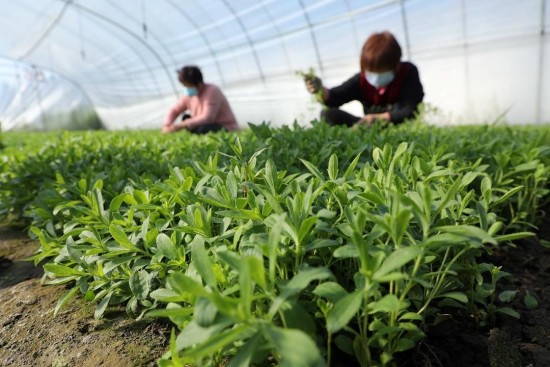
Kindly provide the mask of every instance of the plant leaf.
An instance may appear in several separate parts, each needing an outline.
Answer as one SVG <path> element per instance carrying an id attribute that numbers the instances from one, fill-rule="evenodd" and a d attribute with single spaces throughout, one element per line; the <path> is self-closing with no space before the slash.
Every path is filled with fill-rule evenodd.
<path id="1" fill-rule="evenodd" d="M 144 251 L 137 247 L 131 242 L 126 234 L 122 228 L 118 225 L 112 223 L 109 227 L 109 231 L 114 240 L 121 246 L 129 250 L 136 252 L 143 253 Z"/>
<path id="2" fill-rule="evenodd" d="M 44 270 L 53 274 L 58 277 L 75 276 L 83 276 L 88 274 L 84 272 L 67 266 L 56 264 L 45 264 L 44 266 Z"/>
<path id="3" fill-rule="evenodd" d="M 294 367 L 298 366 L 305 367 L 321 367 L 325 365 L 320 352 L 314 341 L 306 334 L 300 330 L 292 329 L 284 329 L 271 325 L 267 325 L 263 330 L 266 337 L 276 350 L 281 357 L 281 367 Z"/>
<path id="4" fill-rule="evenodd" d="M 329 312 L 326 319 L 327 327 L 327 331 L 330 333 L 334 333 L 338 331 L 348 324 L 348 323 L 361 308 L 363 297 L 363 292 L 359 291 L 356 291 L 347 295 L 339 300 Z"/>
<path id="5" fill-rule="evenodd" d="M 327 299 L 333 303 L 335 303 L 344 297 L 348 294 L 344 288 L 339 284 L 335 282 L 323 282 L 316 287 L 313 293 L 319 296 Z"/>
<path id="6" fill-rule="evenodd" d="M 418 256 L 422 253 L 422 249 L 418 247 L 404 247 L 396 250 L 389 255 L 383 262 L 378 270 L 374 273 L 373 278 L 375 280 L 382 277 L 387 274 L 401 267 Z"/>
<path id="7" fill-rule="evenodd" d="M 150 274 L 143 270 L 136 270 L 138 271 L 133 271 L 129 279 L 129 285 L 132 292 L 138 300 L 145 300 L 149 294 L 151 286 L 151 279 L 154 274 Z"/>
<path id="8" fill-rule="evenodd" d="M 171 260 L 176 260 L 178 257 L 177 248 L 176 246 L 170 237 L 163 233 L 161 233 L 156 237 L 156 242 L 157 248 L 160 254 L 167 258 Z"/>
<path id="9" fill-rule="evenodd" d="M 79 289 L 80 288 L 79 286 L 75 286 L 62 296 L 57 303 L 55 308 L 54 311 L 54 317 L 56 316 L 59 311 L 76 293 Z"/>
<path id="10" fill-rule="evenodd" d="M 96 319 L 100 319 L 103 315 L 108 305 L 113 294 L 113 291 L 109 291 L 102 299 L 96 308 L 94 315 L 95 320 Z"/>
<path id="11" fill-rule="evenodd" d="M 195 267 L 205 283 L 211 287 L 214 288 L 216 284 L 215 276 L 210 259 L 204 245 L 204 240 L 201 236 L 197 235 L 193 241 L 191 245 L 191 256 L 192 262 Z"/>
<path id="12" fill-rule="evenodd" d="M 524 297 L 524 303 L 527 308 L 531 310 L 536 309 L 538 306 L 538 302 L 536 298 L 528 291 L 526 291 L 526 293 Z"/>

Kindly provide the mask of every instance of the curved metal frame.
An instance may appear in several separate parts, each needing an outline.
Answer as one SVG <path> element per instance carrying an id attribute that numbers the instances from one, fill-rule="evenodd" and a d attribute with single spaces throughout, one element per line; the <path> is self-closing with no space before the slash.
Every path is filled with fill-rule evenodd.
<path id="1" fill-rule="evenodd" d="M 173 57 L 170 51 L 164 43 L 160 37 L 159 37 L 148 28 L 147 28 L 146 32 L 147 36 L 151 36 L 155 41 L 155 42 L 159 44 L 165 52 L 167 56 L 171 59 L 170 61 L 174 64 L 176 64 L 176 60 Z M 132 17 L 131 17 L 129 13 L 127 12 L 122 8 L 115 2 L 109 0 L 108 3 L 112 6 L 117 10 L 123 14 L 128 18 L 134 21 L 138 24 L 143 25 L 139 21 Z"/>
<path id="2" fill-rule="evenodd" d="M 405 37 L 405 47 L 407 51 L 407 55 L 408 59 L 411 59 L 412 57 L 410 45 L 409 34 L 407 19 L 406 14 L 406 10 L 404 6 L 404 4 L 405 0 L 399 0 L 400 9 L 403 26 Z"/>
<path id="3" fill-rule="evenodd" d="M 312 23 L 311 22 L 302 0 L 299 0 L 300 7 L 305 18 L 306 19 L 307 27 L 309 31 L 312 41 L 313 46 L 315 53 L 318 65 L 319 65 L 320 75 L 323 76 L 324 68 L 321 58 L 317 42 L 317 40 L 313 31 Z"/>
<path id="4" fill-rule="evenodd" d="M 184 11 L 180 8 L 178 4 L 175 4 L 173 0 L 164 0 L 168 3 L 175 9 L 179 12 L 179 14 L 195 28 L 206 46 L 210 54 L 214 60 L 214 63 L 220 77 L 221 82 L 221 86 L 225 86 L 225 80 L 222 73 L 220 65 L 218 61 L 216 53 L 208 39 L 204 35 L 201 31 L 197 23 L 190 17 L 186 15 Z"/>
<path id="5" fill-rule="evenodd" d="M 229 10 L 232 15 L 245 35 L 248 44 L 250 48 L 252 53 L 262 82 L 265 82 L 265 76 L 260 63 L 255 49 L 254 44 L 249 35 L 248 31 L 240 19 L 237 15 L 234 9 L 232 8 L 227 0 L 221 0 L 224 4 Z"/>
<path id="6" fill-rule="evenodd" d="M 352 27 L 354 38 L 358 48 L 358 52 L 361 48 L 361 47 L 359 43 L 359 39 L 357 30 L 356 23 L 354 19 L 351 14 L 351 8 L 349 2 L 349 0 L 344 0 L 346 7 L 348 11 L 348 16 L 352 24 Z"/>
<path id="7" fill-rule="evenodd" d="M 73 0 L 67 0 L 59 13 L 46 30 L 30 48 L 22 55 L 17 58 L 18 60 L 22 60 L 30 56 L 42 43 L 53 30 L 57 25 L 60 21 L 68 8 L 71 4 Z"/>
<path id="8" fill-rule="evenodd" d="M 23 60 L 31 55 L 46 38 L 56 26 L 58 26 L 59 22 L 67 9 L 69 5 L 74 5 L 72 0 L 60 0 L 66 3 L 62 10 L 47 30 L 31 47 L 26 53 L 18 58 L 18 60 Z M 158 91 L 161 93 L 161 90 L 157 82 L 154 74 L 151 68 L 147 67 L 154 81 Z M 136 51 L 132 46 L 128 46 L 142 61 L 146 66 L 146 62 L 140 53 Z M 99 44 L 88 38 L 86 42 L 93 45 L 100 50 L 101 48 Z M 115 61 L 115 64 L 123 70 L 125 74 L 129 75 L 127 69 L 122 66 L 119 62 Z M 134 86 L 135 86 L 134 78 L 129 78 Z M 123 44 L 124 42 L 120 37 L 116 36 Z M 84 10 L 80 6 L 78 10 Z M 60 71 L 56 73 L 61 74 Z M 136 95 L 141 96 L 140 93 Z M 80 12 L 78 15 L 80 16 Z"/>
<path id="9" fill-rule="evenodd" d="M 546 4 L 546 0 L 541 0 L 541 7 L 540 30 L 540 44 L 538 66 L 538 81 L 537 86 L 536 113 L 535 117 L 537 123 L 542 123 L 542 107 L 543 103 L 542 99 L 543 85 L 544 59 L 545 55 L 545 24 Z"/>
<path id="10" fill-rule="evenodd" d="M 287 64 L 289 72 L 292 72 L 291 67 L 290 56 L 287 45 L 283 37 L 284 35 L 280 30 L 278 26 L 273 23 L 275 23 L 273 17 L 270 12 L 268 8 L 265 5 L 263 1 L 261 1 L 260 5 L 263 10 L 267 15 L 273 26 L 275 27 L 277 36 L 281 41 L 285 53 L 285 57 Z"/>
<path id="11" fill-rule="evenodd" d="M 157 60 L 165 72 L 173 91 L 176 98 L 179 96 L 178 92 L 173 76 L 169 71 L 164 61 L 156 51 L 139 36 L 127 28 L 112 20 L 88 8 L 81 5 L 75 3 L 71 3 L 72 6 L 77 7 L 82 10 L 98 19 L 103 21 L 121 30 L 136 40 L 148 50 Z M 156 78 L 155 78 L 151 68 L 149 67 L 147 68 L 151 73 L 156 83 Z M 73 1 L 71 0 L 59 0 L 62 1 Z"/>
<path id="12" fill-rule="evenodd" d="M 125 67 L 117 60 L 113 58 L 113 63 L 124 72 L 124 74 L 128 75 L 128 78 L 136 90 L 138 89 L 134 79 Z M 91 45 L 95 48 L 102 50 L 101 43 L 97 43 L 93 38 L 82 36 L 79 35 L 86 43 Z M 145 62 L 139 53 L 129 46 L 129 48 L 133 50 L 143 62 Z M 142 100 L 143 95 L 140 93 L 135 94 Z M 116 38 L 123 42 L 123 40 L 118 37 Z M 82 44 L 80 48 L 85 48 Z M 81 13 L 78 13 L 79 18 L 81 15 Z M 83 27 L 80 24 L 79 27 Z M 102 67 L 100 70 L 104 70 Z M 81 20 L 78 21 L 81 22 Z M 94 18 L 89 18 L 92 19 Z M 157 87 L 158 89 L 158 84 Z"/>

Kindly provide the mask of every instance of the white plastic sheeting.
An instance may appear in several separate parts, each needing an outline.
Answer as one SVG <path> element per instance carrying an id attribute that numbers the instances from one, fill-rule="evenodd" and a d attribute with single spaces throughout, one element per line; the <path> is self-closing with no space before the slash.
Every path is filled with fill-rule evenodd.
<path id="1" fill-rule="evenodd" d="M 311 99 L 295 72 L 313 67 L 328 87 L 341 83 L 358 70 L 360 48 L 368 35 L 376 31 L 391 30 L 400 42 L 406 59 L 418 65 L 426 94 L 425 101 L 445 113 L 438 121 L 448 123 L 467 123 L 505 121 L 512 123 L 550 123 L 550 42 L 548 36 L 550 13 L 548 0 L 247 0 L 0 0 L 2 32 L 0 39 L 0 119 L 3 129 L 65 127 L 66 123 L 55 123 L 62 113 L 95 110 L 107 129 L 158 128 L 166 111 L 181 91 L 174 70 L 186 64 L 200 65 L 206 81 L 219 85 L 227 96 L 241 125 L 269 121 L 275 126 L 294 122 L 305 123 L 317 116 L 320 108 Z M 345 109 L 360 114 L 359 104 L 350 103 Z"/>
<path id="2" fill-rule="evenodd" d="M 7 130 L 40 130 L 81 129 L 100 128 L 100 123 L 88 100 L 79 88 L 57 74 L 29 65 L 0 59 L 0 70 L 4 70 L 6 76 L 15 74 L 15 78 L 0 79 L 0 113 L 2 124 L 1 128 Z"/>

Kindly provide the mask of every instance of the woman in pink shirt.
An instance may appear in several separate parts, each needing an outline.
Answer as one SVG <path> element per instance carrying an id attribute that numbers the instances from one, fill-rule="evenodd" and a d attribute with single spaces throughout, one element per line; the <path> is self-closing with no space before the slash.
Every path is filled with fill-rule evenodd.
<path id="1" fill-rule="evenodd" d="M 168 112 L 163 122 L 162 133 L 168 133 L 175 132 L 182 129 L 185 129 L 193 133 L 202 134 L 222 130 L 232 131 L 239 128 L 234 115 L 225 96 L 217 86 L 203 82 L 203 77 L 199 68 L 195 66 L 186 66 L 178 71 L 178 78 L 184 87 L 184 94 Z M 180 123 L 176 123 L 178 116 L 185 112 Z"/>

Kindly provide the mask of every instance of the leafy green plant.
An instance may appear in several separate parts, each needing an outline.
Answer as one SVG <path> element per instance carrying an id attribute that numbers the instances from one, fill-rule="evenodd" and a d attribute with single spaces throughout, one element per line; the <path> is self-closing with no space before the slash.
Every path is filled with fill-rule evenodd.
<path id="1" fill-rule="evenodd" d="M 528 309 L 536 309 L 538 306 L 538 302 L 536 298 L 528 291 L 527 290 L 523 300 L 525 305 Z"/>
<path id="2" fill-rule="evenodd" d="M 250 365 L 316 366 L 333 365 L 336 353 L 348 353 L 362 366 L 391 366 L 423 338 L 423 326 L 455 308 L 474 317 L 481 326 L 494 320 L 496 313 L 517 316 L 515 311 L 499 304 L 511 300 L 511 292 L 496 294 L 497 282 L 509 274 L 486 261 L 498 246 L 531 235 L 530 230 L 537 226 L 535 214 L 548 199 L 546 173 L 549 161 L 544 129 L 484 127 L 438 129 L 417 123 L 386 129 L 351 130 L 314 123 L 312 128 L 254 126 L 240 134 L 222 133 L 214 136 L 166 135 L 150 132 L 45 134 L 37 137 L 15 135 L 10 141 L 40 139 L 42 144 L 9 146 L 1 153 L 0 192 L 2 215 L 26 220 L 41 246 L 32 259 L 38 264 L 46 261 L 44 283 L 70 286 L 55 308 L 56 313 L 77 294 L 96 304 L 95 318 L 107 317 L 110 309 L 123 307 L 133 317 L 167 317 L 175 324 L 170 350 L 159 362 L 160 366 L 213 365 L 245 366 Z M 501 155 L 502 146 L 514 146 L 509 159 Z"/>
<path id="3" fill-rule="evenodd" d="M 296 75 L 300 77 L 305 81 L 314 81 L 318 79 L 318 78 L 313 67 L 309 67 L 308 71 L 303 71 L 299 70 L 295 72 Z M 315 91 L 314 97 L 315 101 L 320 102 L 318 103 L 323 103 L 324 100 L 323 95 L 324 97 L 324 92 L 321 84 L 321 88 L 316 92 Z"/>

